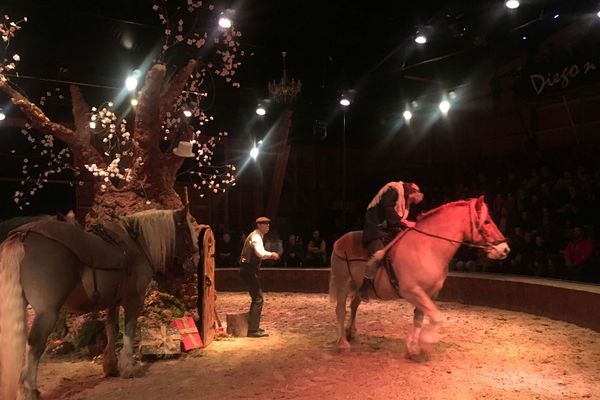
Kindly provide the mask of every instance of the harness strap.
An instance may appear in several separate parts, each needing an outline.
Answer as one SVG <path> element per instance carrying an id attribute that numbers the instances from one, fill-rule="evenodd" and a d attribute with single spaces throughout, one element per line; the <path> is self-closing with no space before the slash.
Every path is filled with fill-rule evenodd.
<path id="1" fill-rule="evenodd" d="M 399 281 L 395 272 L 391 261 L 388 255 L 386 254 L 384 258 L 384 260 L 383 265 L 388 276 L 388 279 L 398 297 L 401 298 L 400 294 Z M 375 288 L 375 285 L 372 286 Z"/>
<path id="2" fill-rule="evenodd" d="M 401 298 L 399 291 L 399 282 L 397 277 L 394 271 L 390 260 L 386 254 L 386 259 L 390 262 L 384 262 L 385 269 L 389 279 L 390 283 L 394 289 L 399 298 Z M 350 262 L 365 262 L 369 260 L 362 258 L 358 258 L 352 259 L 347 256 L 347 252 L 344 252 L 345 257 L 341 259 L 346 261 L 348 272 L 352 281 L 354 279 L 350 265 Z M 382 299 L 377 292 L 375 285 L 373 283 L 373 292 L 377 298 Z"/>

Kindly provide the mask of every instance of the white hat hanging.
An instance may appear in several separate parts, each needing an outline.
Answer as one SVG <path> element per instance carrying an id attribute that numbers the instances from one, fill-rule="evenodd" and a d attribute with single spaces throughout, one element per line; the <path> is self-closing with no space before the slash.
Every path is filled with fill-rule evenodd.
<path id="1" fill-rule="evenodd" d="M 195 157 L 195 155 L 192 151 L 193 146 L 191 142 L 187 141 L 179 141 L 178 145 L 172 150 L 174 154 L 180 157 L 191 158 L 191 157 Z"/>

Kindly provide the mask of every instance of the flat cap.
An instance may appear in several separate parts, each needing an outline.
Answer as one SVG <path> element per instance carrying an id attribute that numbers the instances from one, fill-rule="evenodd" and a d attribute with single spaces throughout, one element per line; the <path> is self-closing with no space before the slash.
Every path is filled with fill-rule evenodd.
<path id="1" fill-rule="evenodd" d="M 269 218 L 265 217 L 260 217 L 256 219 L 256 223 L 258 224 L 259 223 L 269 223 L 272 221 Z"/>

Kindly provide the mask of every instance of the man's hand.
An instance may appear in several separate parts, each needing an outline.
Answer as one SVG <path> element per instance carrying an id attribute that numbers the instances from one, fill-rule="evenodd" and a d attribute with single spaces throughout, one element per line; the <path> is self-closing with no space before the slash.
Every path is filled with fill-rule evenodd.
<path id="1" fill-rule="evenodd" d="M 270 258 L 273 260 L 279 260 L 280 257 L 278 253 L 274 252 L 272 253 Z"/>
<path id="2" fill-rule="evenodd" d="M 416 222 L 411 221 L 407 220 L 403 220 L 402 222 L 408 227 L 410 228 L 414 228 L 416 226 Z"/>

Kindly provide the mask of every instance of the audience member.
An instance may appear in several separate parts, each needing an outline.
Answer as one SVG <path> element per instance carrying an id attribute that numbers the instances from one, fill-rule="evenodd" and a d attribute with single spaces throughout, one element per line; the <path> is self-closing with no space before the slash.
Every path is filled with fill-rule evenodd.
<path id="1" fill-rule="evenodd" d="M 326 265 L 326 245 L 325 241 L 321 238 L 319 230 L 312 231 L 312 237 L 308 244 L 307 248 L 306 265 L 308 267 L 321 267 Z"/>

